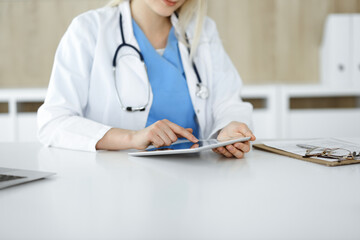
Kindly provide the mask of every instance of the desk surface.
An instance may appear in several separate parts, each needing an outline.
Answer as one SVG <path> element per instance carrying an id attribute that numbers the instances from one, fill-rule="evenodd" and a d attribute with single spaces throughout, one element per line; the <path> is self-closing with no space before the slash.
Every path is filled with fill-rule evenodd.
<path id="1" fill-rule="evenodd" d="M 206 152 L 199 155 L 141 158 L 129 157 L 126 152 L 101 152 L 95 153 L 81 152 L 42 147 L 36 143 L 0 143 L 0 163 L 2 167 L 34 169 L 58 172 L 55 177 L 6 189 L 0 191 L 0 239 L 165 239 L 287 239 L 360 239 L 360 164 L 332 168 L 255 150 L 246 155 L 244 160 L 227 160 L 211 152 Z"/>

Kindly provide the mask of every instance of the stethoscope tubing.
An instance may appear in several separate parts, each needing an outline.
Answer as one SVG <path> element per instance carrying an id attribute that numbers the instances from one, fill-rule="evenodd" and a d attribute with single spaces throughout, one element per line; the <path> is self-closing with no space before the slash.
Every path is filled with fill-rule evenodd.
<path id="1" fill-rule="evenodd" d="M 122 42 L 118 47 L 115 52 L 113 59 L 113 67 L 116 67 L 116 61 L 119 50 L 123 47 L 129 47 L 133 49 L 139 54 L 140 58 L 141 61 L 144 62 L 144 58 L 141 52 L 134 46 L 130 44 L 126 43 L 123 30 L 122 15 L 123 14 L 120 14 L 119 23 L 120 27 L 120 31 L 122 40 Z"/>
<path id="2" fill-rule="evenodd" d="M 144 64 L 147 77 L 148 77 L 147 69 L 145 64 L 143 55 L 139 49 L 138 49 L 134 46 L 130 44 L 126 43 L 123 28 L 122 14 L 120 12 L 119 22 L 121 38 L 122 42 L 117 48 L 114 55 L 112 63 L 113 69 L 114 80 L 116 93 L 118 100 L 121 106 L 122 110 L 129 112 L 144 111 L 148 105 L 150 101 L 150 87 L 151 89 L 149 78 L 148 79 L 148 99 L 147 103 L 143 106 L 135 107 L 131 107 L 129 106 L 125 107 L 122 102 L 120 96 L 118 92 L 116 78 L 116 69 L 117 65 L 116 62 L 120 49 L 124 47 L 129 47 L 136 51 L 137 52 L 142 63 Z M 207 87 L 202 84 L 202 81 L 198 70 L 194 61 L 192 61 L 192 66 L 196 75 L 198 83 L 196 84 L 197 88 L 196 96 L 201 98 L 203 99 L 207 99 L 209 94 L 208 95 L 208 91 Z M 186 41 L 189 46 L 189 41 L 187 35 L 185 34 Z M 190 55 L 190 49 L 188 46 L 188 51 Z"/>

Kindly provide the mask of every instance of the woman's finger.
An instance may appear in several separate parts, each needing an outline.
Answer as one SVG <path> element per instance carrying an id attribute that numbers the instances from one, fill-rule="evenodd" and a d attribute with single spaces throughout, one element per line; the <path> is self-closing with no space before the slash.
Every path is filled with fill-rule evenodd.
<path id="1" fill-rule="evenodd" d="M 159 131 L 158 134 L 158 136 L 161 138 L 164 143 L 164 146 L 170 146 L 172 143 L 172 141 L 169 137 L 165 132 L 166 131 L 161 130 L 163 131 Z"/>
<path id="2" fill-rule="evenodd" d="M 250 142 L 245 142 L 243 143 L 236 143 L 235 142 L 234 147 L 240 150 L 245 153 L 249 152 L 250 150 Z"/>
<path id="3" fill-rule="evenodd" d="M 191 146 L 190 149 L 198 148 L 199 146 L 199 144 L 195 144 Z"/>
<path id="4" fill-rule="evenodd" d="M 198 141 L 198 139 L 192 134 L 187 130 L 178 125 L 173 123 L 169 121 L 167 123 L 172 130 L 173 130 L 175 134 L 180 135 L 180 136 L 185 138 L 192 142 L 197 143 Z"/>
<path id="5" fill-rule="evenodd" d="M 167 146 L 171 145 L 172 142 L 168 135 L 166 134 L 165 130 L 167 126 L 160 121 L 156 123 L 155 123 L 152 128 L 153 135 L 156 135 L 161 138 L 164 143 L 162 144 Z"/>
<path id="6" fill-rule="evenodd" d="M 232 158 L 233 156 L 230 152 L 223 147 L 218 147 L 217 149 L 219 152 L 220 153 L 226 157 L 228 158 Z"/>
<path id="7" fill-rule="evenodd" d="M 152 145 L 156 147 L 157 148 L 163 146 L 164 146 L 164 142 L 159 136 L 155 134 L 152 138 L 151 141 Z"/>
<path id="8" fill-rule="evenodd" d="M 176 135 L 170 127 L 166 121 L 160 121 L 159 124 L 159 126 L 161 129 L 167 136 L 170 140 L 171 141 L 169 145 L 172 143 L 177 141 L 177 137 Z M 162 135 L 161 137 L 167 137 Z"/>
<path id="9" fill-rule="evenodd" d="M 232 145 L 227 145 L 226 148 L 232 155 L 239 159 L 242 158 L 243 158 L 244 154 L 244 153 L 236 148 Z"/>
<path id="10" fill-rule="evenodd" d="M 191 128 L 187 128 L 185 129 L 191 133 L 193 133 L 193 129 Z"/>
<path id="11" fill-rule="evenodd" d="M 212 151 L 218 154 L 220 154 L 218 150 L 215 148 L 213 149 L 212 150 Z"/>
<path id="12" fill-rule="evenodd" d="M 193 129 L 189 128 L 186 128 L 186 130 L 192 134 L 193 133 Z M 183 136 L 177 134 L 175 135 L 179 138 L 182 138 Z"/>
<path id="13" fill-rule="evenodd" d="M 248 125 L 243 124 L 242 126 L 241 124 L 240 133 L 242 134 L 246 137 L 250 137 L 251 139 L 249 140 L 253 141 L 257 139 L 256 138 L 254 134 L 252 132 L 247 126 Z"/>

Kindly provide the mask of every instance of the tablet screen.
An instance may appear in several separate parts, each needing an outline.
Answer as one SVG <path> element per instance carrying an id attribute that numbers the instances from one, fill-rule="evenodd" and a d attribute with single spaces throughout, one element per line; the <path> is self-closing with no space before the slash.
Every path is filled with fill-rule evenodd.
<path id="1" fill-rule="evenodd" d="M 154 147 L 146 149 L 146 151 L 156 151 L 173 150 L 177 150 L 190 149 L 202 147 L 218 143 L 218 141 L 214 139 L 209 139 L 211 140 L 201 140 L 197 143 L 195 143 L 188 141 L 177 143 L 175 143 L 169 146 L 165 146 L 158 148 L 154 148 Z"/>

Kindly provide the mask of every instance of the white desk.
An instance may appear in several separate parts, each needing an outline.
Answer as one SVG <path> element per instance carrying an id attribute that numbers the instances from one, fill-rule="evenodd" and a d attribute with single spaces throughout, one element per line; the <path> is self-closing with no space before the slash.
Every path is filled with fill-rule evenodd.
<path id="1" fill-rule="evenodd" d="M 4 167 L 35 169 L 58 172 L 56 176 L 49 179 L 0 190 L 0 239 L 154 239 L 158 240 L 193 239 L 317 239 L 360 239 L 360 164 L 332 168 L 280 156 L 253 149 L 243 160 L 227 160 L 211 152 L 207 152 L 199 155 L 146 158 L 128 157 L 126 152 L 109 152 L 89 153 L 49 148 L 45 148 L 36 143 L 0 143 L 0 165 Z"/>

